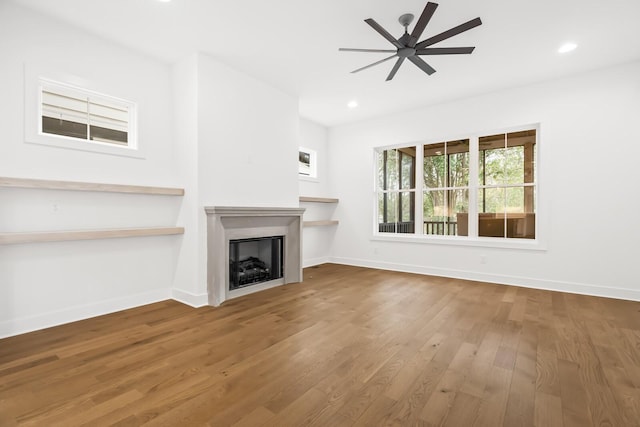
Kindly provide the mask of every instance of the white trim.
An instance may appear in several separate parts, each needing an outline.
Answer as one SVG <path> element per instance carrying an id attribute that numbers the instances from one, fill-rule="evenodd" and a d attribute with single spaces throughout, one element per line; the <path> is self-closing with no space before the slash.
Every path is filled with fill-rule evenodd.
<path id="1" fill-rule="evenodd" d="M 309 154 L 309 173 L 308 175 L 301 172 L 301 167 L 299 163 L 299 179 L 307 179 L 312 181 L 317 180 L 318 176 L 318 171 L 317 162 L 318 160 L 317 151 L 312 149 L 300 146 L 299 149 L 299 153 L 302 152 Z"/>
<path id="2" fill-rule="evenodd" d="M 37 315 L 8 320 L 0 322 L 0 338 L 12 336 L 86 319 L 157 302 L 164 301 L 170 298 L 170 289 L 160 289 L 113 299 L 76 306 Z"/>
<path id="3" fill-rule="evenodd" d="M 302 181 L 315 182 L 317 183 L 321 181 L 317 178 L 307 176 L 299 174 L 298 177 L 298 179 Z"/>
<path id="4" fill-rule="evenodd" d="M 424 144 L 416 146 L 415 171 L 415 175 L 414 216 L 414 235 L 422 235 L 424 228 Z M 380 232 L 377 229 L 376 232 Z M 416 196 L 420 195 L 420 197 Z"/>
<path id="5" fill-rule="evenodd" d="M 323 264 L 331 262 L 330 261 L 330 257 L 315 257 L 317 258 L 313 258 L 305 259 L 303 261 L 303 268 L 306 268 L 314 266 Z"/>
<path id="6" fill-rule="evenodd" d="M 594 284 L 550 280 L 527 277 L 485 273 L 465 270 L 449 269 L 416 265 L 392 263 L 360 259 L 333 257 L 329 259 L 331 263 L 386 270 L 419 274 L 461 279 L 544 290 L 564 292 L 575 294 L 611 298 L 634 301 L 640 301 L 640 290 L 620 288 L 606 287 Z"/>
<path id="7" fill-rule="evenodd" d="M 208 293 L 198 294 L 194 294 L 190 292 L 179 289 L 173 288 L 171 291 L 171 298 L 174 300 L 190 306 L 196 308 L 202 307 L 208 305 Z"/>
<path id="8" fill-rule="evenodd" d="M 537 251 L 547 251 L 547 245 L 535 239 L 488 237 L 447 236 L 445 235 L 425 235 L 394 233 L 388 233 L 388 236 L 383 233 L 374 233 L 369 240 L 376 241 L 384 241 L 423 244 L 465 246 L 484 247 L 508 249 L 517 249 Z"/>
<path id="9" fill-rule="evenodd" d="M 469 162 L 470 166 L 469 173 L 468 218 L 468 236 L 478 236 L 479 227 L 477 218 L 479 218 L 478 205 L 479 178 L 478 175 L 479 153 L 479 136 L 474 136 L 469 138 Z M 475 218 L 477 220 L 471 220 L 471 218 Z"/>

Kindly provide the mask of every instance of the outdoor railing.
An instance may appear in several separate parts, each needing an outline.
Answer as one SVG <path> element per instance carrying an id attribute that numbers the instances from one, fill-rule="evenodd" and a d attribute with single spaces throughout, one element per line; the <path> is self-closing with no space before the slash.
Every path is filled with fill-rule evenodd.
<path id="1" fill-rule="evenodd" d="M 452 235 L 457 235 L 457 222 L 449 222 L 447 223 L 443 221 L 424 221 L 423 233 L 429 235 L 445 235 L 443 234 Z M 445 234 L 445 229 L 447 231 Z"/>
<path id="2" fill-rule="evenodd" d="M 423 228 L 423 234 L 430 235 L 457 235 L 457 222 L 431 221 L 424 221 Z M 386 233 L 414 233 L 414 222 L 390 222 L 386 223 L 379 223 L 378 231 Z M 446 229 L 447 233 L 444 233 Z"/>
<path id="3" fill-rule="evenodd" d="M 400 222 L 398 223 L 392 222 L 388 223 L 379 223 L 379 232 L 394 233 L 414 233 L 414 222 Z"/>

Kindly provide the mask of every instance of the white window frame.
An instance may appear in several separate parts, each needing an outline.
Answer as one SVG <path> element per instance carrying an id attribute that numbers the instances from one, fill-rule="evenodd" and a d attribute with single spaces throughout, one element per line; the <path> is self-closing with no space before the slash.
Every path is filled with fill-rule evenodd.
<path id="1" fill-rule="evenodd" d="M 299 149 L 299 153 L 303 152 L 308 154 L 310 158 L 309 169 L 309 173 L 307 174 L 303 173 L 302 167 L 299 163 L 299 171 L 298 176 L 300 180 L 310 181 L 314 182 L 318 182 L 318 166 L 317 164 L 318 160 L 317 151 L 312 149 L 300 146 Z"/>
<path id="2" fill-rule="evenodd" d="M 371 240 L 426 244 L 488 247 L 531 250 L 547 250 L 546 234 L 547 230 L 547 221 L 546 205 L 543 198 L 542 185 L 544 174 L 540 173 L 543 157 L 542 153 L 544 149 L 540 144 L 541 127 L 539 123 L 479 132 L 470 134 L 447 137 L 409 143 L 375 147 L 373 151 L 373 202 L 372 235 Z M 525 130 L 536 130 L 536 161 L 534 165 L 536 182 L 531 185 L 535 188 L 536 200 L 536 208 L 535 225 L 536 235 L 535 239 L 478 236 L 478 193 L 481 188 L 478 177 L 479 145 L 479 138 L 487 135 L 506 134 Z M 424 182 L 423 177 L 424 145 L 432 144 L 463 139 L 469 139 L 469 213 L 468 236 L 436 235 L 430 235 L 422 234 Z M 416 180 L 415 191 L 416 195 L 415 228 L 414 233 L 399 233 L 379 232 L 378 225 L 378 209 L 377 164 L 378 156 L 385 150 L 402 148 L 405 147 L 416 147 Z M 519 188 L 525 184 L 514 185 Z"/>
<path id="3" fill-rule="evenodd" d="M 418 183 L 416 181 L 414 188 L 409 188 L 403 189 L 400 182 L 398 182 L 398 188 L 394 189 L 386 189 L 386 190 L 377 188 L 377 174 L 375 187 L 376 196 L 375 200 L 376 206 L 376 231 L 379 232 L 377 219 L 379 213 L 377 209 L 379 197 L 382 195 L 387 195 L 396 194 L 397 202 L 399 204 L 403 193 L 413 193 L 414 201 L 417 201 L 417 187 Z M 374 151 L 374 161 L 377 166 L 377 159 L 378 161 L 377 155 L 382 153 L 384 151 L 398 148 L 411 147 L 411 145 L 399 145 L 401 146 L 388 147 L 376 153 Z M 397 165 L 398 171 L 402 167 L 401 165 L 400 154 L 398 154 Z M 382 234 L 408 234 L 406 233 L 379 233 Z M 416 174 L 418 169 L 417 156 L 416 158 Z M 419 209 L 414 210 L 414 219 L 416 214 Z M 414 229 L 417 222 L 417 218 L 414 221 Z M 413 178 L 417 178 L 417 176 Z"/>
<path id="4" fill-rule="evenodd" d="M 466 186 L 459 186 L 457 187 L 453 186 L 429 188 L 424 186 L 424 175 L 423 177 L 424 167 L 422 166 L 419 173 L 421 178 L 420 185 L 422 188 L 421 196 L 422 195 L 421 201 L 424 201 L 424 196 L 426 192 L 433 191 L 441 191 L 445 192 L 455 190 L 468 190 L 469 195 L 469 199 L 468 203 L 470 204 L 471 198 L 471 193 L 474 192 L 471 183 L 471 176 L 469 177 L 469 181 Z M 421 161 L 420 165 L 424 165 L 424 146 L 432 144 L 445 143 L 444 155 L 447 156 L 449 143 L 456 141 L 454 140 L 446 140 L 442 141 L 420 144 L 421 150 L 416 150 L 421 152 Z M 469 140 L 469 163 L 471 160 L 471 146 L 472 144 L 470 138 L 463 138 L 459 140 Z M 445 197 L 445 207 L 448 208 L 448 197 Z M 460 236 L 448 235 L 451 237 L 460 237 L 465 238 L 469 236 Z M 422 218 L 421 227 L 421 231 L 424 223 L 424 218 Z M 469 173 L 471 174 L 472 168 L 471 164 L 470 162 Z M 416 204 L 416 210 L 418 210 L 417 202 Z M 448 223 L 444 226 L 448 228 Z M 451 171 L 447 170 L 447 174 Z M 416 233 L 417 234 L 424 234 L 422 233 Z M 468 209 L 471 209 L 470 205 Z"/>
<path id="5" fill-rule="evenodd" d="M 27 83 L 25 87 L 25 142 L 66 149 L 78 150 L 120 156 L 140 158 L 144 158 L 138 143 L 137 103 L 78 86 L 73 85 L 45 77 L 37 76 L 27 72 L 25 76 Z M 69 90 L 80 93 L 103 103 L 126 108 L 128 112 L 127 141 L 125 145 L 53 134 L 43 132 L 42 125 L 42 105 L 43 91 L 46 88 Z"/>

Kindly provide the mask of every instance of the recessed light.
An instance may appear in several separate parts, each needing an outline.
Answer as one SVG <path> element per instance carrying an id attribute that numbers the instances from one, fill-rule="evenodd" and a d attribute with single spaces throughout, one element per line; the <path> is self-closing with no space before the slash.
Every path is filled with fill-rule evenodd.
<path id="1" fill-rule="evenodd" d="M 357 107 L 358 106 L 358 102 L 354 100 L 348 102 L 347 106 L 349 107 L 347 108 L 353 109 Z"/>
<path id="2" fill-rule="evenodd" d="M 160 2 L 167 3 L 171 1 L 172 0 L 156 0 Z"/>
<path id="3" fill-rule="evenodd" d="M 570 42 L 563 44 L 558 50 L 559 53 L 567 53 L 572 51 L 576 49 L 577 48 L 577 44 Z"/>

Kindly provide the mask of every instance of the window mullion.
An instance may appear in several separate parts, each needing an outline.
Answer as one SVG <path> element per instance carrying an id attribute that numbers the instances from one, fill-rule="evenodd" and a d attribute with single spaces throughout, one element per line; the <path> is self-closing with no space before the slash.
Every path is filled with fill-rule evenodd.
<path id="1" fill-rule="evenodd" d="M 449 205 L 450 169 L 450 162 L 448 150 L 448 142 L 444 142 L 444 157 L 445 173 L 444 180 L 445 188 L 443 191 L 444 213 L 443 222 L 443 235 L 448 235 L 449 227 Z"/>
<path id="2" fill-rule="evenodd" d="M 479 182 L 478 178 L 479 148 L 479 138 L 476 136 L 472 136 L 469 139 L 469 192 L 468 235 L 470 237 L 478 237 L 478 202 Z"/>
<path id="3" fill-rule="evenodd" d="M 87 122 L 87 140 L 91 142 L 91 103 L 90 98 L 87 98 L 87 114 L 86 118 Z"/>
<path id="4" fill-rule="evenodd" d="M 388 188 L 387 180 L 388 166 L 387 168 L 388 162 L 388 155 L 386 149 L 383 153 L 383 190 L 385 190 L 383 197 L 383 223 L 387 223 L 388 200 L 388 195 L 386 191 Z"/>
<path id="5" fill-rule="evenodd" d="M 423 190 L 424 180 L 424 145 L 419 143 L 416 147 L 415 190 L 415 221 L 414 234 L 423 234 L 424 230 L 424 223 L 423 200 L 424 194 Z"/>
<path id="6" fill-rule="evenodd" d="M 403 180 L 402 167 L 402 160 L 404 153 L 398 149 L 396 157 L 396 167 L 397 175 L 398 189 L 396 207 L 396 227 L 399 227 L 399 224 L 402 223 L 403 203 L 402 197 L 403 191 L 402 178 Z"/>
<path id="7" fill-rule="evenodd" d="M 507 149 L 509 148 L 508 143 L 508 134 L 504 133 L 504 151 L 503 157 L 504 161 L 503 166 L 503 174 L 502 187 L 504 192 L 503 203 L 503 213 L 502 211 L 503 219 L 503 226 L 504 238 L 508 238 L 508 232 L 507 209 L 507 199 L 506 176 L 507 161 L 506 157 Z"/>

